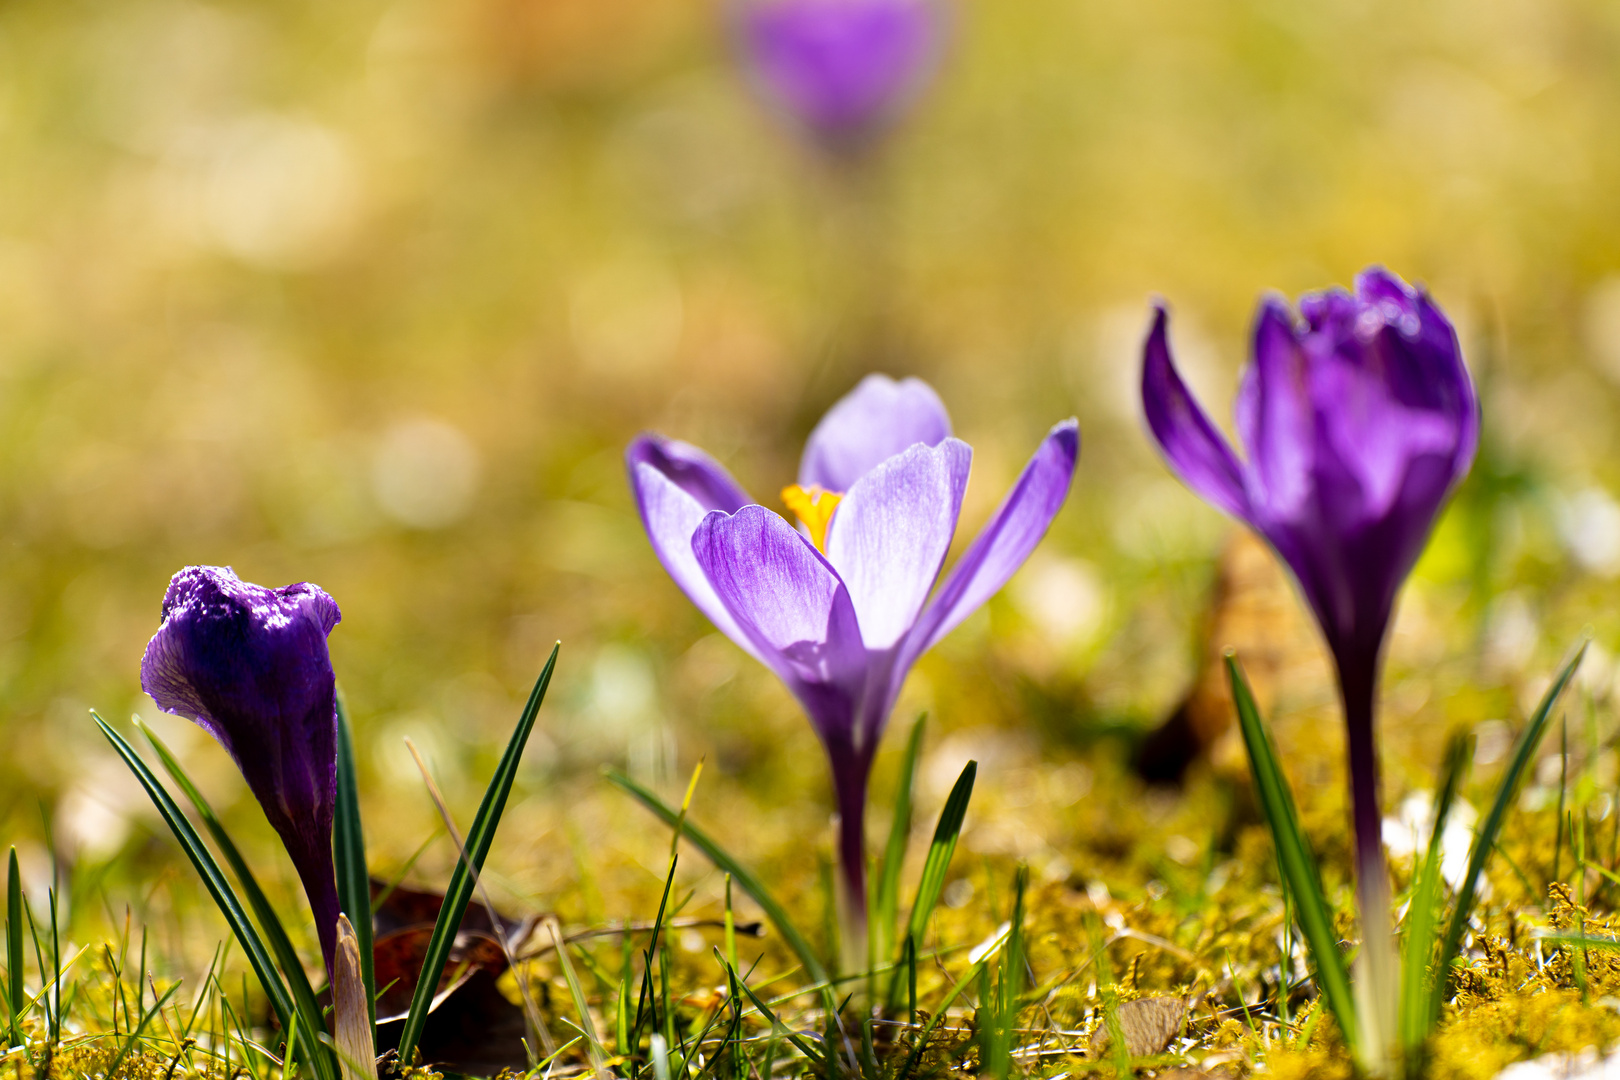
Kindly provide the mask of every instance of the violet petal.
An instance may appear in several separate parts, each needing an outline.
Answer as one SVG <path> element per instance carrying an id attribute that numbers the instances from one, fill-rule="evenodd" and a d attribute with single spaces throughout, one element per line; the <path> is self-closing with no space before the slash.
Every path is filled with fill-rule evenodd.
<path id="1" fill-rule="evenodd" d="M 1235 405 L 1236 426 L 1249 456 L 1247 500 L 1251 513 L 1294 514 L 1310 494 L 1315 437 L 1315 415 L 1304 353 L 1295 335 L 1289 310 L 1280 300 L 1269 299 L 1262 304 L 1253 333 L 1253 362 L 1244 373 Z"/>
<path id="2" fill-rule="evenodd" d="M 764 94 L 802 124 L 831 150 L 855 149 L 895 119 L 923 84 L 936 52 L 940 27 L 934 0 L 747 0 L 740 6 L 740 34 L 744 51 Z"/>
<path id="3" fill-rule="evenodd" d="M 1456 479 L 1460 479 L 1470 468 L 1478 443 L 1480 411 L 1476 392 L 1463 361 L 1461 346 L 1452 324 L 1422 289 L 1414 288 L 1381 267 L 1371 267 L 1357 277 L 1357 294 L 1364 304 L 1377 299 L 1386 313 L 1377 343 L 1377 367 L 1390 398 L 1400 406 L 1438 418 L 1448 433 L 1440 448 L 1452 458 Z"/>
<path id="4" fill-rule="evenodd" d="M 946 580 L 902 645 L 894 674 L 891 695 L 897 691 L 910 664 L 997 592 L 1032 553 L 1066 499 L 1080 450 L 1079 423 L 1071 418 L 1052 427 L 990 520 L 949 573 Z"/>
<path id="5" fill-rule="evenodd" d="M 695 445 L 645 432 L 632 441 L 625 454 L 632 488 L 651 545 L 674 580 L 721 631 L 752 653 L 753 649 L 719 601 L 691 553 L 691 538 L 704 514 L 715 509 L 730 513 L 754 501 L 718 462 Z"/>
<path id="6" fill-rule="evenodd" d="M 1468 471 L 1478 443 L 1479 403 L 1452 326 L 1425 293 L 1375 266 L 1358 277 L 1356 292 L 1331 289 L 1303 296 L 1297 321 L 1280 300 L 1266 300 L 1256 319 L 1253 356 L 1236 402 L 1237 427 L 1251 460 L 1245 469 L 1203 423 L 1179 424 L 1182 433 L 1208 429 L 1191 450 L 1173 448 L 1167 431 L 1178 427 L 1153 418 L 1185 389 L 1167 385 L 1168 356 L 1151 341 L 1144 360 L 1144 398 L 1155 433 L 1182 477 L 1212 504 L 1242 517 L 1265 536 L 1289 567 L 1321 625 L 1344 680 L 1370 680 L 1398 591 L 1416 562 L 1448 494 Z M 1346 693 L 1361 702 L 1371 689 L 1346 685 Z"/>
<path id="7" fill-rule="evenodd" d="M 700 448 L 678 440 L 667 439 L 654 433 L 644 433 L 631 442 L 626 452 L 626 462 L 633 479 L 637 464 L 649 465 L 692 498 L 705 510 L 718 510 L 731 513 L 754 501 L 720 464 Z"/>
<path id="8" fill-rule="evenodd" d="M 805 487 L 817 486 L 833 492 L 848 492 L 862 476 L 887 459 L 917 443 L 934 447 L 952 434 L 950 418 L 936 392 L 918 378 L 897 381 L 879 373 L 865 377 L 858 386 L 829 409 L 808 438 L 801 460 L 798 483 Z"/>
<path id="9" fill-rule="evenodd" d="M 326 638 L 342 616 L 334 600 L 318 587 L 304 582 L 274 590 L 244 582 L 228 567 L 191 566 L 173 576 L 163 601 L 162 624 L 144 652 L 141 675 L 142 687 L 164 711 L 191 718 L 217 738 L 235 762 L 291 856 L 311 905 L 329 973 L 333 961 L 338 905 L 332 853 L 332 832 L 336 787 L 336 716 L 335 681 Z"/>
<path id="10" fill-rule="evenodd" d="M 1324 449 L 1336 458 L 1343 471 L 1355 481 L 1355 491 L 1345 490 L 1342 497 L 1355 500 L 1363 517 L 1377 520 L 1391 511 L 1411 465 L 1418 457 L 1433 454 L 1448 459 L 1457 439 L 1456 425 L 1444 414 L 1403 406 L 1392 394 L 1380 372 L 1364 367 L 1329 361 L 1312 374 L 1312 391 L 1323 404 L 1317 409 L 1323 419 Z M 1387 326 L 1377 332 L 1380 339 L 1399 334 Z M 1380 351 L 1392 351 L 1400 346 L 1380 340 Z"/>
<path id="11" fill-rule="evenodd" d="M 856 709 L 865 679 L 866 655 L 854 607 L 843 583 L 819 552 L 778 514 L 756 505 L 744 507 L 732 516 L 713 511 L 704 518 L 691 542 L 697 560 L 724 606 L 760 658 L 778 674 L 799 697 L 825 738 L 847 731 L 854 725 Z"/>
<path id="12" fill-rule="evenodd" d="M 826 556 L 848 589 L 868 650 L 887 649 L 912 627 L 937 577 L 954 535 L 971 464 L 972 449 L 959 439 L 949 438 L 934 447 L 917 444 L 884 462 L 857 481 L 838 505 L 827 534 Z"/>
<path id="13" fill-rule="evenodd" d="M 1246 518 L 1248 509 L 1241 466 L 1229 446 L 1194 399 L 1174 367 L 1168 343 L 1166 310 L 1161 305 L 1156 311 L 1153 325 L 1144 347 L 1142 394 L 1145 415 L 1150 429 L 1173 469 L 1201 496 L 1229 514 Z"/>

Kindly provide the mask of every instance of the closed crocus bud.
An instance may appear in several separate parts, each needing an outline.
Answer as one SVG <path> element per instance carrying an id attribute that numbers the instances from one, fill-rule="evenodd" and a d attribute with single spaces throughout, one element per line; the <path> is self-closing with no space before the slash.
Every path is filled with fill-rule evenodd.
<path id="1" fill-rule="evenodd" d="M 326 637 L 342 616 L 336 603 L 319 587 L 303 582 L 275 590 L 244 582 L 228 567 L 191 566 L 173 576 L 163 601 L 161 626 L 148 645 L 142 660 L 142 686 L 162 710 L 194 720 L 224 745 L 283 842 L 302 881 L 313 912 L 328 973 L 332 971 L 339 912 L 332 847 L 336 775 L 336 712 L 335 683 Z"/>
<path id="2" fill-rule="evenodd" d="M 836 154 L 860 150 L 899 118 L 927 81 L 939 48 L 943 22 L 938 0 L 739 0 L 738 34 L 745 59 L 763 95 L 809 132 L 821 146 Z"/>
<path id="3" fill-rule="evenodd" d="M 1337 667 L 1346 721 L 1366 968 L 1381 965 L 1362 985 L 1377 999 L 1363 1025 L 1389 1027 L 1394 995 L 1379 988 L 1393 978 L 1387 875 L 1382 852 L 1374 710 L 1380 655 L 1398 591 L 1415 564 L 1447 498 L 1471 467 L 1479 436 L 1480 406 L 1453 327 L 1428 295 L 1377 266 L 1359 275 L 1354 293 L 1336 289 L 1302 297 L 1296 314 L 1278 297 L 1263 301 L 1255 323 L 1252 362 L 1243 377 L 1235 407 L 1236 428 L 1246 456 L 1240 460 L 1191 396 L 1170 359 L 1166 312 L 1160 307 L 1145 347 L 1142 392 L 1148 425 L 1173 469 L 1205 500 L 1247 523 L 1267 540 L 1292 571 L 1322 630 Z"/>

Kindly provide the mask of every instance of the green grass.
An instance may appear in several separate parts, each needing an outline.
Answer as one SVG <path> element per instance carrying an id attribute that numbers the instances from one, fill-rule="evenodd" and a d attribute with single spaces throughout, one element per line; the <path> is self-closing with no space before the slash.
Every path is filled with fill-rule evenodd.
<path id="1" fill-rule="evenodd" d="M 1351 926 L 1342 805 L 1332 790 L 1294 805 L 1269 737 L 1256 794 L 1285 807 L 1299 841 L 1295 858 L 1261 858 L 1271 841 L 1257 817 L 1210 775 L 1192 782 L 1169 813 L 1132 814 L 1143 792 L 1123 769 L 1100 762 L 1090 799 L 1113 801 L 1149 866 L 1152 850 L 1206 818 L 1216 847 L 1156 864 L 1139 888 L 1120 882 L 1117 895 L 1080 887 L 1081 874 L 1042 875 L 1008 856 L 963 861 L 958 841 L 976 826 L 972 762 L 940 805 L 932 830 L 910 818 L 927 793 L 915 786 L 929 743 L 918 728 L 898 755 L 894 796 L 913 840 L 932 831 L 932 841 L 883 888 L 915 896 L 894 960 L 876 966 L 872 978 L 830 979 L 826 953 L 795 927 L 814 922 L 815 889 L 779 896 L 731 843 L 757 847 L 757 837 L 708 823 L 711 794 L 695 775 L 679 808 L 624 774 L 609 774 L 606 785 L 653 811 L 675 834 L 647 917 L 588 923 L 548 916 L 503 987 L 514 1001 L 522 977 L 554 1044 L 530 1047 L 526 1076 L 709 1080 L 810 1075 L 875 1080 L 952 1076 L 1111 1076 L 1176 1066 L 1261 1068 L 1286 1076 L 1344 1076 L 1351 1067 L 1346 1025 L 1332 997 L 1318 997 L 1322 966 L 1317 940 Z M 1470 779 L 1471 738 L 1447 744 L 1436 822 L 1413 863 L 1393 865 L 1408 946 L 1403 1027 L 1423 1049 L 1409 1067 L 1435 1077 L 1473 1077 L 1530 1054 L 1620 1041 L 1620 1020 L 1597 1001 L 1620 990 L 1620 915 L 1602 903 L 1601 883 L 1620 879 L 1600 841 L 1604 793 L 1572 787 L 1564 802 L 1584 880 L 1554 882 L 1557 791 L 1542 791 L 1545 808 L 1514 808 L 1543 733 L 1579 656 L 1553 681 L 1501 773 Z M 21 871 L 8 878 L 6 1004 L 24 1038 L 2 1063 L 14 1075 L 275 1078 L 321 1074 L 317 1051 L 287 1057 L 286 1044 L 324 1046 L 320 1007 L 298 1008 L 290 965 L 311 954 L 264 888 L 168 745 L 145 734 L 233 874 L 223 910 L 246 928 L 214 950 L 206 969 L 157 977 L 175 964 L 133 915 L 105 945 L 74 945 L 30 910 Z M 1459 897 L 1440 877 L 1445 808 L 1490 796 L 1460 897 L 1474 917 L 1439 918 Z M 466 841 L 480 864 L 552 668 L 546 667 Z M 1315 962 L 1304 980 L 1280 966 L 1294 955 L 1280 929 L 1291 909 Z M 1429 956 L 1445 958 L 1450 932 L 1473 952 L 1435 981 Z M 1147 1013 L 1173 1016 L 1168 1043 L 1139 1045 Z M 188 850 L 206 850 L 177 806 L 156 794 Z M 52 907 L 79 906 L 85 882 L 68 879 Z M 274 974 L 257 987 L 242 981 L 242 954 Z M 1607 747 L 1575 745 L 1564 778 Z M 1255 719 L 1246 683 L 1234 672 L 1240 718 Z M 449 891 L 464 909 L 473 889 L 469 874 Z M 221 867 L 199 853 L 200 870 L 224 880 Z M 768 917 L 761 937 L 748 921 L 756 909 Z M 1433 1035 L 1419 1012 L 1434 1008 Z"/>
<path id="2" fill-rule="evenodd" d="M 254 582 L 318 581 L 345 612 L 330 641 L 345 693 L 336 844 L 344 909 L 364 907 L 368 873 L 471 906 L 475 875 L 503 911 L 561 931 L 538 930 L 499 987 L 514 1008 L 531 998 L 550 1040 L 513 1059 L 535 1077 L 907 1080 L 992 1074 L 1102 1078 L 1201 1066 L 1219 1075 L 1346 1078 L 1351 1059 L 1307 955 L 1354 948 L 1343 780 L 1331 685 L 1286 579 L 1229 597 L 1220 584 L 1226 525 L 1171 478 L 1144 439 L 1130 387 L 1150 295 L 1172 302 L 1193 378 L 1223 419 L 1257 297 L 1342 283 L 1373 259 L 1429 286 L 1458 324 L 1487 408 L 1480 458 L 1402 596 L 1381 713 L 1387 812 L 1456 776 L 1451 821 L 1476 809 L 1498 839 L 1476 851 L 1473 903 L 1438 879 L 1432 831 L 1391 868 L 1411 940 L 1460 944 L 1464 962 L 1425 976 L 1409 950 L 1405 1029 L 1434 1077 L 1487 1080 L 1509 1060 L 1615 1044 L 1620 888 L 1620 583 L 1603 547 L 1620 476 L 1615 467 L 1620 45 L 1613 0 L 1518 3 L 962 3 L 933 85 L 895 136 L 859 163 L 822 161 L 750 98 L 719 3 L 646 0 L 123 0 L 109 5 L 12 0 L 0 7 L 0 841 L 8 851 L 0 1074 L 261 1080 L 330 1074 L 313 931 L 276 841 L 221 748 L 140 696 L 138 666 L 167 576 L 191 561 L 230 563 Z M 1026 573 L 919 663 L 872 774 L 872 978 L 834 982 L 826 770 L 815 735 L 772 674 L 716 635 L 652 555 L 625 486 L 622 449 L 644 427 L 705 446 L 759 496 L 781 490 L 820 412 L 872 368 L 929 379 L 976 450 L 963 541 L 1045 429 L 1074 412 L 1086 443 L 1071 500 Z M 1209 678 L 1217 631 L 1253 637 L 1252 677 L 1321 894 L 1303 905 L 1298 860 L 1279 858 L 1235 730 L 1212 742 L 1178 791 L 1149 789 L 1125 765 L 1135 744 Z M 417 474 L 397 438 L 423 419 L 448 426 L 477 475 L 444 520 L 410 520 L 383 481 Z M 1562 647 L 1587 627 L 1597 648 L 1564 694 L 1568 737 L 1519 754 Z M 1191 1003 L 1167 1051 L 1132 1057 L 1128 1006 L 1146 997 Z M 517 762 L 506 751 L 554 638 L 569 657 Z M 410 735 L 434 772 L 472 858 L 456 850 L 402 747 Z M 431 958 L 455 975 L 444 930 Z M 970 758 L 972 799 L 951 800 Z M 684 777 L 708 762 L 687 806 Z"/>

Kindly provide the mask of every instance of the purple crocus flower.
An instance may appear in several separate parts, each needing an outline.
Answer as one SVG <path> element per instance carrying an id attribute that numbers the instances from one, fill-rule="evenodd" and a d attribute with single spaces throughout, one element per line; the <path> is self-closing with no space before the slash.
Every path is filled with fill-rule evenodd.
<path id="1" fill-rule="evenodd" d="M 858 150 L 898 118 L 926 81 L 938 50 L 943 25 L 938 0 L 738 0 L 738 30 L 743 53 L 764 96 L 809 130 L 822 145 L 835 152 Z"/>
<path id="2" fill-rule="evenodd" d="M 840 855 L 852 932 L 865 931 L 865 867 L 863 820 L 868 776 L 880 735 L 909 669 L 918 657 L 1000 589 L 1034 549 L 1066 497 L 1079 451 L 1078 425 L 1072 418 L 1051 428 L 1002 504 L 939 587 L 933 590 L 956 529 L 972 456 L 968 445 L 952 436 L 949 416 L 935 392 L 920 380 L 871 375 L 826 414 L 807 440 L 797 482 L 782 497 L 801 519 L 800 530 L 750 497 L 716 461 L 694 446 L 646 433 L 626 451 L 630 480 L 649 539 L 668 573 L 722 632 L 777 674 L 800 700 L 829 754 L 840 817 Z"/>
<path id="3" fill-rule="evenodd" d="M 1170 359 L 1165 308 L 1159 307 L 1145 347 L 1142 392 L 1148 425 L 1171 465 L 1200 496 L 1260 532 L 1290 567 L 1321 628 L 1336 665 L 1346 721 L 1358 868 L 1358 891 L 1369 964 L 1394 963 L 1380 939 L 1388 939 L 1389 891 L 1382 849 L 1374 713 L 1380 655 L 1398 590 L 1415 564 L 1444 502 L 1471 467 L 1479 436 L 1480 406 L 1453 327 L 1428 295 L 1375 266 L 1358 276 L 1354 295 L 1335 289 L 1302 297 L 1298 319 L 1279 297 L 1263 301 L 1255 323 L 1252 363 L 1244 374 L 1235 407 L 1236 426 L 1248 460 L 1240 461 L 1189 393 Z M 1369 970 L 1373 987 L 1394 976 Z M 1365 1021 L 1374 1026 L 1379 1005 Z"/>
<path id="4" fill-rule="evenodd" d="M 189 566 L 173 576 L 163 600 L 161 626 L 146 648 L 141 669 L 142 687 L 164 711 L 192 719 L 216 738 L 232 757 L 288 851 L 310 901 L 329 976 L 334 962 L 339 905 L 333 860 L 332 836 L 336 783 L 336 712 L 335 681 L 326 638 L 342 616 L 336 602 L 317 586 L 303 582 L 274 590 L 241 581 L 229 567 Z"/>

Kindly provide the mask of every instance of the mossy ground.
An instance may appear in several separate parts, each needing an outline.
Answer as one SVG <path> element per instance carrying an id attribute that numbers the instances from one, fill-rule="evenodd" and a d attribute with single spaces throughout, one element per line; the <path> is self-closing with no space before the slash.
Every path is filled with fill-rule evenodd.
<path id="1" fill-rule="evenodd" d="M 423 886 L 443 886 L 455 861 L 401 737 L 416 740 L 456 812 L 469 816 L 546 651 L 561 637 L 563 659 L 484 876 L 501 906 L 587 932 L 653 917 L 665 877 L 668 835 L 598 776 L 611 761 L 676 799 L 697 760 L 709 763 L 691 812 L 775 890 L 808 936 L 825 939 L 829 801 L 820 745 L 786 690 L 696 612 L 650 551 L 624 482 L 623 447 L 648 427 L 706 447 L 757 494 L 780 491 L 820 413 L 870 370 L 927 378 L 976 452 L 959 542 L 979 528 L 1051 423 L 1076 414 L 1085 444 L 1070 500 L 1028 567 L 912 672 L 895 720 L 931 713 L 907 875 L 914 882 L 933 818 L 965 759 L 981 762 L 978 785 L 918 987 L 927 1012 L 1009 913 L 1016 864 L 1029 865 L 1029 974 L 1016 1069 L 1041 1075 L 1109 1073 L 1119 1062 L 1082 1056 L 1110 1003 L 1173 995 L 1196 999 L 1172 1049 L 1130 1067 L 1345 1076 L 1348 1059 L 1310 1007 L 1298 948 L 1285 978 L 1283 901 L 1238 751 L 1215 739 L 1179 790 L 1142 785 L 1125 762 L 1229 644 L 1251 668 L 1338 906 L 1349 902 L 1338 719 L 1314 632 L 1281 575 L 1210 617 L 1228 525 L 1171 477 L 1143 434 L 1132 386 L 1152 295 L 1170 301 L 1189 378 L 1224 423 L 1257 297 L 1341 285 L 1374 260 L 1430 288 L 1456 325 L 1483 399 L 1482 452 L 1403 594 L 1380 703 L 1387 810 L 1429 786 L 1448 730 L 1477 730 L 1482 753 L 1467 797 L 1481 807 L 1501 767 L 1491 754 L 1584 626 L 1597 644 L 1568 707 L 1568 757 L 1555 730 L 1490 870 L 1466 980 L 1432 1047 L 1435 1075 L 1485 1077 L 1510 1058 L 1615 1040 L 1608 955 L 1571 956 L 1533 940 L 1578 901 L 1589 927 L 1610 928 L 1620 889 L 1595 869 L 1575 873 L 1562 805 L 1592 862 L 1616 869 L 1614 661 L 1620 642 L 1620 277 L 1620 8 L 1611 0 L 1138 0 L 964 0 L 933 84 L 895 136 L 860 163 L 821 161 L 751 97 L 717 0 L 4 0 L 0 29 L 0 844 L 16 843 L 35 915 L 60 898 L 65 1027 L 46 1062 L 40 1017 L 0 1075 L 107 1073 L 142 1015 L 138 970 L 180 989 L 118 1063 L 123 1075 L 239 1077 L 237 1027 L 274 1050 L 263 1003 L 233 950 L 218 988 L 201 984 L 226 930 L 171 839 L 86 717 L 142 715 L 177 752 L 236 835 L 309 957 L 316 953 L 285 858 L 221 748 L 141 696 L 137 670 L 169 575 L 191 563 L 228 564 L 263 585 L 317 581 L 345 612 L 330 644 L 354 723 L 373 870 Z M 693 925 L 667 939 L 676 1026 L 701 1025 L 717 1004 L 716 932 Z M 918 1072 L 975 1073 L 974 986 L 945 1019 Z M 625 954 L 611 933 L 577 943 L 598 1030 L 612 1044 L 611 992 Z M 721 914 L 724 882 L 685 847 L 675 881 L 685 916 Z M 775 934 L 740 943 L 761 987 L 801 986 Z M 532 964 L 543 1014 L 559 1040 L 578 1017 L 552 963 Z M 875 776 L 870 836 L 882 837 L 895 784 L 891 730 Z M 818 1029 L 820 1005 L 810 996 L 779 1003 L 786 1023 Z M 874 1052 L 889 1065 L 904 1029 L 876 1026 Z"/>
<path id="2" fill-rule="evenodd" d="M 1298 936 L 1287 934 L 1267 830 L 1256 816 L 1243 777 L 1200 766 L 1178 793 L 1143 787 L 1116 753 L 1103 749 L 1089 758 L 1086 799 L 1048 813 L 1070 827 L 1108 806 L 1113 828 L 1076 833 L 1068 857 L 1036 871 L 1025 898 L 1025 979 L 1013 1042 L 1014 1074 L 1041 1076 L 1163 1075 L 1183 1069 L 1232 1078 L 1260 1071 L 1291 1078 L 1349 1078 L 1352 1066 L 1331 1019 L 1319 1013 Z M 1456 992 L 1429 1047 L 1428 1075 L 1439 1080 L 1486 1080 L 1510 1062 L 1548 1053 L 1620 1044 L 1620 952 L 1562 947 L 1537 940 L 1541 930 L 1612 936 L 1620 929 L 1620 886 L 1603 873 L 1614 853 L 1614 828 L 1575 748 L 1572 768 L 1541 769 L 1553 786 L 1532 785 L 1512 815 L 1455 982 Z M 107 1076 L 150 1078 L 280 1076 L 280 1069 L 260 1050 L 245 1062 L 242 1035 L 273 1051 L 278 1036 L 263 1026 L 263 1001 L 235 975 L 199 994 L 193 972 L 131 1042 L 128 1034 L 170 982 L 155 978 L 136 996 L 139 932 L 131 923 L 127 936 L 86 950 L 69 973 L 64 1032 L 52 1051 L 39 1016 L 29 1020 L 30 1050 L 7 1058 L 6 1072 L 19 1076 Z M 914 1056 L 918 1028 L 968 966 L 967 954 L 1009 917 L 1017 853 L 986 853 L 985 832 L 1017 808 L 991 788 L 969 814 L 978 831 L 959 854 L 917 978 L 917 1017 L 902 1008 L 870 1028 L 871 1050 L 862 1050 L 859 984 L 841 1017 L 846 1071 L 892 1078 L 909 1057 L 913 1076 L 981 1074 L 984 986 L 970 986 Z M 713 950 L 722 943 L 718 880 L 696 851 L 683 849 L 675 896 L 681 920 L 665 934 L 672 1039 L 693 1041 L 692 1069 L 761 1069 L 772 1027 L 751 1009 L 731 1032 L 726 980 Z M 630 934 L 630 950 L 609 919 L 594 924 L 568 917 L 574 941 L 596 1030 L 612 1055 L 617 978 L 625 960 L 639 966 L 646 933 Z M 737 948 L 747 979 L 790 1029 L 827 1032 L 822 998 L 785 996 L 804 981 L 777 935 L 740 936 Z M 1321 853 L 1326 887 L 1340 907 L 1340 933 L 1353 941 L 1341 800 L 1331 784 L 1301 806 Z M 560 969 L 548 953 L 525 965 L 543 1021 L 558 1044 L 580 1024 Z M 1133 1049 L 1129 1003 L 1139 1001 L 1170 1025 L 1162 1046 L 1124 1057 L 1106 1043 L 1115 1029 Z M 831 932 L 814 874 L 789 903 L 793 918 L 812 935 Z M 770 1051 L 776 1076 L 821 1071 L 784 1041 Z M 589 1073 L 582 1042 L 548 1064 L 554 1076 Z M 764 861 L 767 881 L 778 858 L 790 865 L 804 854 L 784 845 Z M 1393 860 L 1399 909 L 1411 861 Z M 1331 752 L 1323 750 L 1294 762 L 1308 773 L 1314 755 L 1331 776 Z M 1481 802 L 1494 779 L 1482 774 L 1468 793 Z M 932 822 L 919 820 L 913 839 L 913 862 Z M 1589 862 L 1584 876 L 1573 873 L 1576 846 Z M 755 918 L 751 903 L 738 899 L 737 919 Z M 510 972 L 501 983 L 508 998 L 520 1000 Z M 691 816 L 706 819 L 701 784 Z M 232 1013 L 221 1009 L 220 992 L 229 986 Z M 1559 812 L 1582 836 L 1558 830 Z M 231 1062 L 223 1058 L 226 1031 L 231 1032 Z M 173 967 L 154 953 L 147 967 Z M 608 1068 L 633 1068 L 610 1056 Z"/>

